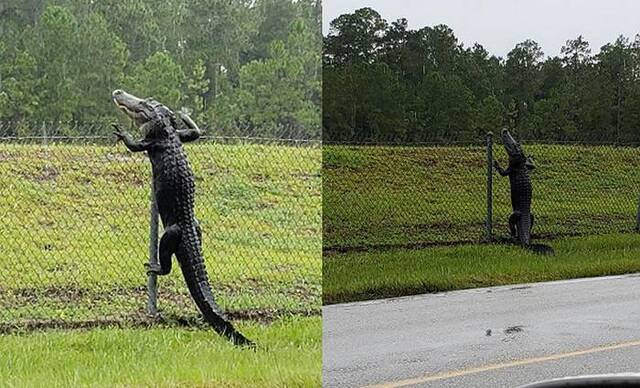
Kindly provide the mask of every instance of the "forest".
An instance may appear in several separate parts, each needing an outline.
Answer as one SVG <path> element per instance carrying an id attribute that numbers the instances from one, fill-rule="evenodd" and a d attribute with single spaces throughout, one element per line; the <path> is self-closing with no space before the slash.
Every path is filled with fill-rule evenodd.
<path id="1" fill-rule="evenodd" d="M 476 141 L 489 131 L 495 132 L 503 127 L 512 128 L 521 138 L 566 141 L 640 142 L 640 35 L 630 38 L 622 36 L 595 51 L 583 36 L 568 39 L 558 56 L 546 56 L 539 44 L 532 40 L 521 41 L 503 58 L 490 54 L 479 42 L 467 48 L 456 38 L 453 30 L 445 25 L 428 26 L 417 30 L 409 29 L 406 18 L 388 22 L 372 8 L 362 8 L 350 14 L 342 15 L 331 22 L 329 34 L 323 40 L 323 136 L 326 141 L 428 142 L 433 141 Z"/>
<path id="2" fill-rule="evenodd" d="M 112 131 L 107 124 L 122 117 L 111 101 L 111 91 L 120 88 L 141 97 L 153 97 L 176 111 L 185 110 L 203 127 L 216 134 L 275 137 L 320 138 L 321 100 L 321 49 L 322 45 L 320 0 L 84 0 L 11 0 L 0 2 L 0 123 L 4 135 L 14 136 L 40 134 L 40 123 L 46 123 L 69 135 L 108 134 Z"/>

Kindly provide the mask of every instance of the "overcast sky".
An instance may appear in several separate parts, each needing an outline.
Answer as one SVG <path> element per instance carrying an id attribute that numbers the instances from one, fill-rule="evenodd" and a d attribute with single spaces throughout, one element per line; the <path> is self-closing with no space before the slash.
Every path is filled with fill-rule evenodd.
<path id="1" fill-rule="evenodd" d="M 613 41 L 621 34 L 631 39 L 640 31 L 640 1 L 634 0 L 458 0 L 323 0 L 323 35 L 329 32 L 329 23 L 341 14 L 350 13 L 359 8 L 370 7 L 376 10 L 389 22 L 403 17 L 408 20 L 409 27 L 413 29 L 440 24 L 445 24 L 452 28 L 457 38 L 467 47 L 476 42 L 480 43 L 492 54 L 504 57 L 517 43 L 529 38 L 535 40 L 542 48 L 546 56 L 559 55 L 560 49 L 568 39 L 583 35 L 590 44 L 593 54 L 597 53 L 602 45 Z"/>

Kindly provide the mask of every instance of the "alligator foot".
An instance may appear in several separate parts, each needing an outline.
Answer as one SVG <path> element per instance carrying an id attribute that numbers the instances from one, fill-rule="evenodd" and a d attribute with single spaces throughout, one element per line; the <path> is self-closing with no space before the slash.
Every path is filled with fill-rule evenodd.
<path id="1" fill-rule="evenodd" d="M 147 275 L 153 274 L 158 275 L 162 275 L 163 273 L 160 264 L 156 264 L 144 263 L 144 268 L 145 266 Z"/>

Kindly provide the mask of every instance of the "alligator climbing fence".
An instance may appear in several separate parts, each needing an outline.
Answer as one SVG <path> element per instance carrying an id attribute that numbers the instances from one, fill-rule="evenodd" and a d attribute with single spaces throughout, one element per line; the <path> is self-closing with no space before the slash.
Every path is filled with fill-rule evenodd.
<path id="1" fill-rule="evenodd" d="M 130 153 L 110 137 L 70 137 L 66 136 L 0 138 L 0 211 L 4 222 L 0 232 L 0 325 L 1 329 L 101 322 L 149 322 L 149 285 L 153 286 L 153 279 L 148 279 L 143 264 L 149 261 L 150 241 L 154 240 L 153 219 L 150 215 L 150 164 L 144 155 Z M 210 137 L 184 146 L 196 176 L 196 215 L 202 227 L 204 256 L 215 294 L 232 317 L 261 317 L 292 313 L 311 314 L 319 312 L 321 288 L 321 147 L 316 141 Z M 164 319 L 196 319 L 197 311 L 190 299 L 178 267 L 174 266 L 173 274 L 157 279 L 157 308 Z"/>
<path id="2" fill-rule="evenodd" d="M 472 243 L 508 238 L 507 220 L 511 210 L 508 178 L 491 171 L 492 158 L 506 167 L 508 158 L 499 139 L 488 138 L 466 143 L 435 143 L 406 145 L 353 143 L 325 144 L 323 150 L 323 245 L 326 252 L 384 247 L 416 247 L 441 244 Z M 535 215 L 534 238 L 544 238 L 613 233 L 632 233 L 638 228 L 640 185 L 640 144 L 568 143 L 529 140 L 522 142 L 525 153 L 534 157 L 536 168 L 532 173 L 533 189 L 532 211 Z"/>

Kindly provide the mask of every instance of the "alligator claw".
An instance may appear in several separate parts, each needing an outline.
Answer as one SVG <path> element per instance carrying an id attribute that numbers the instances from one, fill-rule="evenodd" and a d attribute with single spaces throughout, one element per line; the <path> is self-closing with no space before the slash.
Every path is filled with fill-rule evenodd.
<path id="1" fill-rule="evenodd" d="M 161 273 L 161 266 L 158 264 L 156 264 L 144 263 L 144 267 L 148 270 L 146 271 L 147 275 L 153 274 L 158 275 Z"/>
<path id="2" fill-rule="evenodd" d="M 529 169 L 534 169 L 536 167 L 535 164 L 535 159 L 534 161 L 533 157 L 529 156 L 530 157 L 527 157 L 525 164 Z"/>
<path id="3" fill-rule="evenodd" d="M 122 140 L 124 136 L 124 134 L 122 130 L 118 125 L 119 124 L 112 123 L 111 125 L 115 130 L 116 131 L 112 132 L 117 138 L 117 140 Z"/>

